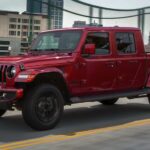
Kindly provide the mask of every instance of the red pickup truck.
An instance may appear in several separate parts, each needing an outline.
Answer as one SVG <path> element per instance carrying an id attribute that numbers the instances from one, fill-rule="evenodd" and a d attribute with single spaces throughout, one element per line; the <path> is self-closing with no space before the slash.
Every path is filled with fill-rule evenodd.
<path id="1" fill-rule="evenodd" d="M 131 99 L 141 97 L 149 97 L 150 91 L 150 56 L 145 53 L 142 36 L 140 30 L 136 28 L 112 27 L 88 27 L 84 28 L 72 28 L 48 31 L 40 33 L 37 38 L 33 43 L 30 50 L 27 54 L 18 56 L 4 57 L 0 57 L 0 117 L 8 110 L 13 110 L 16 108 L 22 111 L 23 117 L 27 124 L 34 129 L 39 130 L 46 130 L 55 127 L 62 117 L 64 105 L 69 105 L 75 103 L 99 101 L 101 103 L 105 105 L 113 105 L 120 97 L 126 97 Z"/>

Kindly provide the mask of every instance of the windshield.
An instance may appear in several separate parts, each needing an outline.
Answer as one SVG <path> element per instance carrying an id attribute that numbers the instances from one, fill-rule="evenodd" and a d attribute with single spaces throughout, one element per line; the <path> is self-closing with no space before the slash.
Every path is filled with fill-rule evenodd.
<path id="1" fill-rule="evenodd" d="M 80 40 L 81 35 L 82 31 L 53 31 L 51 32 L 43 33 L 38 36 L 36 40 L 33 44 L 31 48 L 31 50 L 36 51 L 46 51 L 63 52 L 73 52 L 76 48 Z"/>

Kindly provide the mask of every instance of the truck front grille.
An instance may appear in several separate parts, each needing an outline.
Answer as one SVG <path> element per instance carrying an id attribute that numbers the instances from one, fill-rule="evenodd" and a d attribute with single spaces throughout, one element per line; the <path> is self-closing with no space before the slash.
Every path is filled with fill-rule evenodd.
<path id="1" fill-rule="evenodd" d="M 9 66 L 5 65 L 0 65 L 0 82 L 3 83 L 1 84 L 6 83 L 6 75 L 7 67 Z"/>

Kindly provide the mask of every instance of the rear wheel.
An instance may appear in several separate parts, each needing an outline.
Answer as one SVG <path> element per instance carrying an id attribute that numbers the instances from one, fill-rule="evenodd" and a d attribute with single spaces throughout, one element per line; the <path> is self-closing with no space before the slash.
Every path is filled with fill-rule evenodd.
<path id="1" fill-rule="evenodd" d="M 0 117 L 2 117 L 6 112 L 6 110 L 0 110 Z"/>
<path id="2" fill-rule="evenodd" d="M 148 100 L 150 105 L 150 95 L 148 95 Z"/>
<path id="3" fill-rule="evenodd" d="M 118 100 L 118 98 L 114 99 L 113 99 L 101 101 L 99 102 L 102 103 L 104 105 L 114 105 Z"/>
<path id="4" fill-rule="evenodd" d="M 64 104 L 63 97 L 61 93 L 55 86 L 45 84 L 34 88 L 27 94 L 25 99 L 24 102 L 22 111 L 23 117 L 27 124 L 32 128 L 36 130 L 46 130 L 54 128 L 57 125 L 61 118 L 63 113 Z"/>

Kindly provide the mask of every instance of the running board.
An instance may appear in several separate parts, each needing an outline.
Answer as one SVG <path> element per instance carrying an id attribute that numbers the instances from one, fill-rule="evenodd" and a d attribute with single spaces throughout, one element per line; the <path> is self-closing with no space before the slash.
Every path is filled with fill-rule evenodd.
<path id="1" fill-rule="evenodd" d="M 145 89 L 134 91 L 127 92 L 111 93 L 112 94 L 108 93 L 94 96 L 87 96 L 77 97 L 73 97 L 70 99 L 72 103 L 77 103 L 86 102 L 97 101 L 101 101 L 113 99 L 117 98 L 130 97 L 139 97 L 140 95 L 143 96 L 143 95 L 148 96 L 146 95 L 150 94 L 150 88 L 143 88 Z"/>

